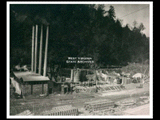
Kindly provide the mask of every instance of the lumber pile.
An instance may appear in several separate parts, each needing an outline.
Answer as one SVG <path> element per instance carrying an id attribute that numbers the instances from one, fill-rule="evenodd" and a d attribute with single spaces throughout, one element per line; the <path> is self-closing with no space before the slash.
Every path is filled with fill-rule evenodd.
<path id="1" fill-rule="evenodd" d="M 135 106 L 137 101 L 135 100 L 137 99 L 128 98 L 120 101 L 119 101 L 116 103 L 114 104 L 118 105 L 121 110 L 123 110 L 127 108 L 129 108 Z"/>
<path id="2" fill-rule="evenodd" d="M 78 109 L 74 107 L 73 107 L 70 105 L 65 105 L 63 106 L 54 107 L 50 110 L 44 111 L 40 114 L 43 115 L 47 115 L 52 116 L 52 115 L 56 116 L 60 116 L 58 115 L 63 116 L 74 116 L 78 115 Z"/>
<path id="3" fill-rule="evenodd" d="M 110 85 L 112 86 L 103 85 L 99 85 L 98 87 L 98 91 L 103 92 L 109 92 L 116 91 L 120 91 L 125 89 L 125 86 L 121 85 L 112 85 L 114 86 Z"/>
<path id="4" fill-rule="evenodd" d="M 18 114 L 15 115 L 18 116 L 30 116 L 34 115 L 33 112 L 32 114 L 30 110 L 26 110 Z"/>
<path id="5" fill-rule="evenodd" d="M 92 112 L 96 111 L 109 109 L 114 107 L 114 102 L 110 100 L 96 100 L 98 101 L 85 102 L 84 105 L 85 110 L 90 111 L 88 112 Z"/>
<path id="6" fill-rule="evenodd" d="M 117 112 L 117 108 L 108 108 L 110 109 L 106 109 L 92 112 L 93 115 L 113 115 Z"/>
<path id="7" fill-rule="evenodd" d="M 90 87 L 84 86 L 75 86 L 73 89 L 73 91 L 77 92 L 76 93 L 80 92 L 93 93 L 97 92 L 97 90 L 100 92 L 109 92 L 116 91 L 120 91 L 125 89 L 125 86 L 121 85 L 108 85 L 104 84 L 106 85 L 98 85 L 97 87 L 95 86 Z"/>
<path id="8" fill-rule="evenodd" d="M 92 93 L 96 92 L 96 87 L 94 86 L 90 87 L 84 86 L 86 87 L 82 86 L 75 86 L 73 89 L 73 91 L 77 92 L 75 93 L 81 92 Z"/>
<path id="9" fill-rule="evenodd" d="M 143 96 L 139 98 L 140 100 L 140 104 L 142 105 L 147 104 L 151 101 L 150 100 L 149 96 Z"/>

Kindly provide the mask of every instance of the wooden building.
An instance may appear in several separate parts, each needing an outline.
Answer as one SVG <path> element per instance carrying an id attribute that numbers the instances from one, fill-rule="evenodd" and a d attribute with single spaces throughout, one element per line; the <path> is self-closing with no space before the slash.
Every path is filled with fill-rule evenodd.
<path id="1" fill-rule="evenodd" d="M 21 79 L 21 83 L 22 95 L 28 95 L 30 91 L 30 94 L 34 94 L 34 92 L 38 90 L 38 93 L 45 94 L 49 93 L 48 92 L 48 86 L 49 78 L 44 76 L 42 76 L 36 73 L 30 72 L 14 72 L 15 77 L 19 79 L 20 81 Z M 29 87 L 30 89 L 30 90 L 28 89 Z"/>

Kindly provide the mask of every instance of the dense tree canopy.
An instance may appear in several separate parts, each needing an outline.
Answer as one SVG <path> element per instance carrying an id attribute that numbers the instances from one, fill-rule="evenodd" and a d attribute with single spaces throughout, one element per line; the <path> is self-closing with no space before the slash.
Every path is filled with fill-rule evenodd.
<path id="1" fill-rule="evenodd" d="M 64 67 L 72 67 L 76 64 L 66 64 L 67 57 L 91 57 L 95 60 L 95 65 L 102 67 L 109 65 L 120 65 L 125 64 L 128 62 L 142 62 L 149 59 L 149 38 L 145 36 L 142 32 L 145 28 L 144 24 L 136 25 L 139 23 L 134 22 L 134 28 L 132 29 L 127 25 L 124 27 L 122 27 L 121 20 L 116 19 L 116 12 L 113 6 L 110 6 L 109 10 L 104 10 L 104 5 L 99 5 L 96 8 L 95 5 L 81 4 L 76 5 L 72 4 L 63 4 L 51 5 L 53 4 L 45 5 L 26 5 L 11 5 L 10 14 L 10 51 L 11 51 L 10 56 L 11 65 L 18 64 L 20 61 L 24 64 L 30 64 L 31 58 L 31 52 L 32 26 L 38 24 L 39 26 L 38 39 L 40 39 L 40 26 L 43 25 L 43 29 L 44 33 L 43 42 L 45 46 L 45 36 L 46 26 L 49 25 L 49 35 L 48 58 L 48 64 L 60 64 Z M 79 64 L 79 67 L 84 66 L 90 66 L 87 64 Z M 43 45 L 43 51 L 44 47 Z"/>

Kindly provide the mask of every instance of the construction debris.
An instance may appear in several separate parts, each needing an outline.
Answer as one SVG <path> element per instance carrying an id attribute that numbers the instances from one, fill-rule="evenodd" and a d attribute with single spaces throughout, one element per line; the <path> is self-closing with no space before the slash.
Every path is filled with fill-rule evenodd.
<path id="1" fill-rule="evenodd" d="M 99 85 L 98 87 L 98 91 L 103 92 L 107 92 L 120 91 L 125 89 L 125 86 L 121 85 L 109 85 L 111 86 L 105 85 Z"/>
<path id="2" fill-rule="evenodd" d="M 66 116 L 70 115 L 68 116 L 74 116 L 78 115 L 78 109 L 74 107 L 73 107 L 70 105 L 66 105 L 62 106 L 54 107 L 50 110 L 44 111 L 40 114 L 43 115 L 49 115 L 50 116 L 55 115 L 55 116 L 59 115 L 63 116 L 62 115 Z"/>
<path id="3" fill-rule="evenodd" d="M 122 72 L 121 75 L 125 77 L 129 77 L 128 78 L 130 77 L 130 73 Z"/>
<path id="4" fill-rule="evenodd" d="M 134 99 L 128 98 L 130 99 L 125 99 L 121 101 L 118 101 L 116 104 L 116 105 L 121 106 L 130 106 L 136 103 L 136 100 Z"/>
<path id="5" fill-rule="evenodd" d="M 137 73 L 133 75 L 132 78 L 136 79 L 141 78 L 143 78 L 145 75 L 141 73 Z"/>
<path id="6" fill-rule="evenodd" d="M 121 85 L 112 85 L 102 84 L 104 85 L 90 86 L 91 87 L 85 86 L 75 86 L 73 89 L 73 91 L 77 93 L 82 92 L 90 93 L 101 92 L 107 92 L 120 91 L 125 89 L 125 86 Z"/>
<path id="7" fill-rule="evenodd" d="M 132 79 L 125 77 L 124 78 L 123 76 L 119 78 L 122 79 L 122 84 L 128 84 L 132 83 Z"/>
<path id="8" fill-rule="evenodd" d="M 30 110 L 26 110 L 18 114 L 15 115 L 18 116 L 30 116 L 34 115 L 33 112 L 32 114 Z"/>
<path id="9" fill-rule="evenodd" d="M 28 67 L 26 66 L 28 65 L 23 65 L 21 68 L 20 65 L 16 65 L 14 68 L 14 70 L 19 71 L 29 71 Z"/>
<path id="10" fill-rule="evenodd" d="M 96 100 L 98 101 L 86 102 L 84 104 L 85 111 L 86 110 L 90 112 L 96 111 L 109 109 L 114 107 L 114 102 L 110 100 Z"/>
<path id="11" fill-rule="evenodd" d="M 146 104 L 146 106 L 149 102 L 149 96 L 143 96 L 138 99 L 136 98 L 127 98 L 114 103 L 114 106 L 112 107 L 107 107 L 109 108 L 105 107 L 107 108 L 104 107 L 101 109 L 92 110 L 90 113 L 92 115 L 127 115 L 125 114 L 129 111 L 127 110 L 134 109 L 136 110 L 137 107 L 141 107 L 141 106 Z M 86 108 L 90 110 L 91 107 L 85 106 L 85 110 Z"/>
<path id="12" fill-rule="evenodd" d="M 147 104 L 151 101 L 150 100 L 149 96 L 143 96 L 139 98 L 140 102 L 141 105 L 146 104 Z"/>
<path id="13" fill-rule="evenodd" d="M 18 93 L 16 94 L 21 95 L 22 89 L 20 84 L 17 80 L 12 77 L 10 77 L 11 83 L 12 85 L 15 89 L 15 93 Z"/>
<path id="14" fill-rule="evenodd" d="M 91 93 L 96 92 L 96 87 L 95 86 L 91 87 L 84 86 L 86 87 L 82 86 L 75 86 L 73 89 L 73 91 L 77 92 L 75 93 L 84 92 Z"/>

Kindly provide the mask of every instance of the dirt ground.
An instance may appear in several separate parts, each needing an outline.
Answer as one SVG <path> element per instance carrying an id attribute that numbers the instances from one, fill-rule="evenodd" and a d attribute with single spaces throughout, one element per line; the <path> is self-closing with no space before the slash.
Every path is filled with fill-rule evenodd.
<path id="1" fill-rule="evenodd" d="M 105 115 L 124 115 L 123 111 L 128 109 L 140 106 L 146 104 L 150 104 L 148 103 L 141 103 L 143 102 L 139 100 L 140 97 L 145 96 L 149 96 L 149 85 L 148 83 L 144 84 L 144 87 L 142 88 L 138 88 L 136 87 L 140 85 L 139 83 L 133 83 L 125 85 L 126 89 L 119 92 L 115 92 L 109 93 L 111 92 L 105 93 L 106 92 L 102 93 L 77 93 L 61 94 L 55 93 L 51 94 L 48 96 L 37 96 L 29 95 L 27 96 L 23 99 L 19 99 L 11 98 L 10 101 L 10 115 L 15 115 L 25 110 L 29 110 L 36 115 L 41 115 L 41 111 L 42 112 L 46 110 L 51 110 L 52 108 L 52 107 L 64 105 L 71 105 L 74 107 L 78 108 L 79 114 L 79 116 L 83 116 L 94 115 L 96 114 L 90 113 L 88 111 L 84 110 L 84 102 L 93 101 L 101 99 L 109 99 L 115 102 L 115 103 L 127 99 L 132 99 L 138 101 L 137 103 L 132 106 L 128 107 L 128 105 L 125 109 L 123 106 L 123 110 L 119 107 L 116 108 L 117 112 L 112 113 L 108 114 L 102 114 Z M 119 111 L 117 110 L 120 109 Z"/>
<path id="2" fill-rule="evenodd" d="M 150 107 L 149 104 L 144 104 L 146 105 L 143 105 L 133 108 L 128 109 L 122 112 L 125 114 L 128 115 L 149 115 L 150 111 Z"/>

